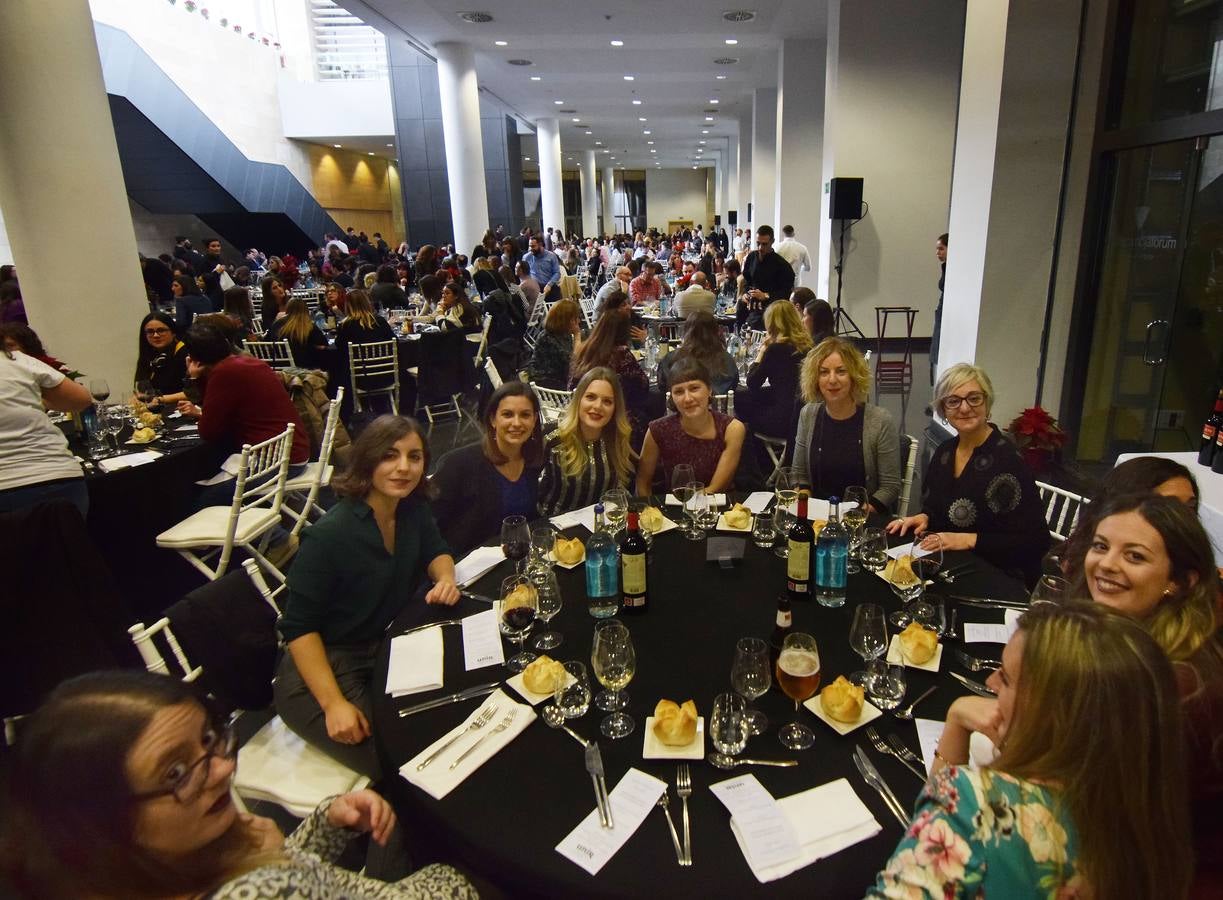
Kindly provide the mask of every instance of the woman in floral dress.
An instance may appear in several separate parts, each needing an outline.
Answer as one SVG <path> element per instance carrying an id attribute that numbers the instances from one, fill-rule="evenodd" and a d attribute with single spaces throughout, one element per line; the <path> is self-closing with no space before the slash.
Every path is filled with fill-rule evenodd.
<path id="1" fill-rule="evenodd" d="M 953 702 L 936 754 L 931 778 L 919 799 L 913 820 L 867 896 L 893 898 L 1048 898 L 1052 900 L 1131 900 L 1187 897 L 1192 870 L 1183 743 L 1174 676 L 1165 655 L 1139 626 L 1094 604 L 1073 603 L 1062 606 L 1040 603 L 1025 613 L 1002 656 L 1002 667 L 988 680 L 998 698 L 964 697 Z M 970 732 L 981 731 L 1001 750 L 989 768 L 967 768 Z"/>

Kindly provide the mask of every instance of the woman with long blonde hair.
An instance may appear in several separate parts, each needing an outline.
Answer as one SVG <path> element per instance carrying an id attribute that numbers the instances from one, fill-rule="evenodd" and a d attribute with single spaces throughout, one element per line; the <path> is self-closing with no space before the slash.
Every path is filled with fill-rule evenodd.
<path id="1" fill-rule="evenodd" d="M 766 336 L 746 375 L 746 389 L 736 400 L 737 415 L 745 421 L 754 433 L 783 438 L 794 432 L 800 372 L 804 356 L 814 347 L 793 304 L 776 300 L 764 310 Z"/>
<path id="2" fill-rule="evenodd" d="M 288 341 L 296 367 L 330 371 L 329 353 L 325 337 L 313 320 L 306 300 L 301 297 L 291 297 L 285 305 L 285 316 L 276 321 L 266 337 L 269 341 Z"/>
<path id="3" fill-rule="evenodd" d="M 1164 653 L 1139 625 L 1096 604 L 1039 604 L 1026 611 L 1002 655 L 1002 666 L 988 680 L 997 698 L 963 697 L 952 703 L 936 752 L 931 777 L 921 796 L 913 820 L 869 895 L 873 897 L 1042 897 L 1138 900 L 1188 897 L 1192 866 L 1181 716 L 1172 669 Z M 974 730 L 987 735 L 1001 750 L 989 767 L 967 767 L 969 737 Z"/>
<path id="4" fill-rule="evenodd" d="M 598 366 L 587 371 L 577 384 L 571 400 L 557 422 L 544 431 L 544 464 L 540 482 L 538 506 L 541 515 L 549 516 L 595 503 L 608 489 L 628 486 L 633 475 L 636 457 L 631 448 L 631 428 L 619 379 L 610 368 Z"/>

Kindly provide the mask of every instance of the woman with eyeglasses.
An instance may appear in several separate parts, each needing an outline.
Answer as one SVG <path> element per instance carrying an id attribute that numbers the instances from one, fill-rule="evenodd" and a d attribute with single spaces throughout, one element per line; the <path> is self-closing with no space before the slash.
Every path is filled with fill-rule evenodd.
<path id="1" fill-rule="evenodd" d="M 152 405 L 172 405 L 187 398 L 182 387 L 187 376 L 186 362 L 187 354 L 186 346 L 177 336 L 176 324 L 169 315 L 154 311 L 143 318 L 140 328 L 138 355 L 134 383 L 149 381 L 155 394 Z"/>
<path id="2" fill-rule="evenodd" d="M 327 798 L 286 840 L 272 820 L 240 812 L 230 798 L 237 748 L 233 732 L 197 689 L 171 677 L 132 670 L 86 674 L 60 684 L 25 725 L 9 761 L 9 781 L 0 841 L 0 870 L 19 896 L 51 900 L 87 897 L 97 900 L 184 897 L 340 897 L 361 898 L 476 897 L 475 889 L 455 868 L 433 864 L 395 883 L 380 882 L 333 865 L 353 836 L 366 833 L 378 846 L 386 844 L 397 822 L 389 804 L 371 789 Z"/>
<path id="3" fill-rule="evenodd" d="M 886 526 L 890 533 L 903 535 L 912 532 L 919 539 L 930 533 L 938 533 L 946 550 L 971 550 L 1001 569 L 1021 576 L 1029 586 L 1039 578 L 1042 557 L 1051 544 L 1048 529 L 1033 477 L 1014 446 L 989 419 L 995 392 L 985 370 L 963 362 L 947 369 L 934 388 L 934 410 L 951 424 L 958 434 L 937 447 L 923 481 L 921 513 L 893 520 Z"/>

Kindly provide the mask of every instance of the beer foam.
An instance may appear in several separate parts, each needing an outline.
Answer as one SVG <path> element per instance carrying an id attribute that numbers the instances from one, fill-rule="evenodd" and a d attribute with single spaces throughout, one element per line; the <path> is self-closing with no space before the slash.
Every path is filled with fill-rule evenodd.
<path id="1" fill-rule="evenodd" d="M 792 649 L 782 651 L 779 657 L 778 664 L 787 675 L 797 678 L 813 675 L 819 672 L 820 664 L 818 656 L 808 651 Z"/>

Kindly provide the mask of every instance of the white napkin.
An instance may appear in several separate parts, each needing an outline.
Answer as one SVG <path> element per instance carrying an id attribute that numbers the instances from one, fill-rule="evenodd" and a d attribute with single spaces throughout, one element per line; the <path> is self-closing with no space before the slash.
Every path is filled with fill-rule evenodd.
<path id="1" fill-rule="evenodd" d="M 498 545 L 491 547 L 478 547 L 461 560 L 457 562 L 455 568 L 456 582 L 461 586 L 467 586 L 477 580 L 499 563 L 506 558 L 502 550 Z"/>
<path id="2" fill-rule="evenodd" d="M 441 627 L 433 627 L 409 634 L 392 638 L 387 677 L 386 692 L 395 698 L 443 687 L 444 642 Z"/>
<path id="3" fill-rule="evenodd" d="M 720 508 L 726 506 L 726 495 L 722 493 L 711 495 L 712 501 Z M 673 493 L 667 493 L 665 497 L 665 505 L 682 506 L 678 498 Z"/>
<path id="4" fill-rule="evenodd" d="M 776 801 L 798 837 L 801 851 L 799 856 L 787 862 L 758 868 L 747 855 L 745 844 L 734 819 L 731 820 L 731 829 L 755 877 L 762 883 L 778 879 L 877 834 L 882 828 L 857 795 L 848 781 L 843 778 Z"/>
<path id="5" fill-rule="evenodd" d="M 579 525 L 586 527 L 592 533 L 594 529 L 594 504 L 580 509 L 570 511 L 553 516 L 549 521 L 559 530 L 564 530 Z"/>
<path id="6" fill-rule="evenodd" d="M 499 689 L 488 696 L 482 704 L 459 726 L 444 734 L 401 767 L 400 775 L 435 799 L 440 800 L 460 785 L 462 781 L 513 740 L 536 719 L 536 714 L 530 705 L 513 702 L 506 693 Z M 452 737 L 462 732 L 467 732 L 421 772 L 415 767 Z M 466 731 L 482 710 L 494 706 L 498 709 L 488 724 L 474 733 Z M 448 767 L 478 740 L 480 745 L 453 770 Z M 514 720 L 502 731 L 494 734 L 495 728 L 504 721 L 511 709 L 515 710 Z"/>
<path id="7" fill-rule="evenodd" d="M 118 456 L 103 460 L 97 464 L 104 472 L 110 472 L 154 462 L 163 454 L 153 450 L 146 450 Z"/>

